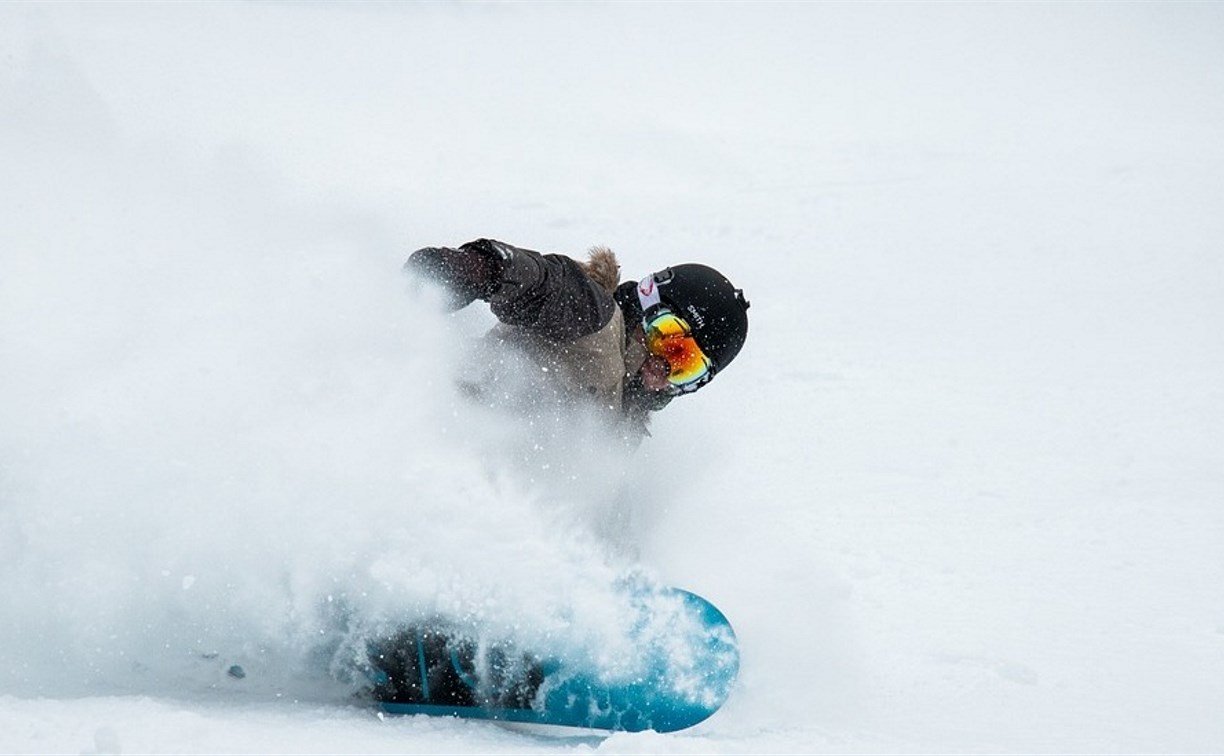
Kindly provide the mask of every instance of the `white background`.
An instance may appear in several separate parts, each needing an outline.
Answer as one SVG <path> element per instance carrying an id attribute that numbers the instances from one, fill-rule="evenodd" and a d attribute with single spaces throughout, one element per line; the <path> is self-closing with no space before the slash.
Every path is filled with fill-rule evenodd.
<path id="1" fill-rule="evenodd" d="M 1224 78 L 1224 7 L 1208 3 L 854 4 L 12 4 L 0 6 L 0 752 L 1218 752 L 1224 748 Z M 752 299 L 750 339 L 736 364 L 700 394 L 675 402 L 636 455 L 620 457 L 579 428 L 524 464 L 506 464 L 519 429 L 466 407 L 450 393 L 457 343 L 488 325 L 477 308 L 447 319 L 406 288 L 398 268 L 410 250 L 485 236 L 580 257 L 592 243 L 614 247 L 628 279 L 690 259 L 719 266 Z M 377 718 L 331 679 L 337 616 L 372 623 L 439 609 L 547 633 L 567 607 L 579 609 L 573 634 L 615 644 L 605 586 L 633 569 L 710 597 L 736 624 L 744 654 L 740 687 L 712 720 L 678 735 L 539 734 L 479 722 Z"/>

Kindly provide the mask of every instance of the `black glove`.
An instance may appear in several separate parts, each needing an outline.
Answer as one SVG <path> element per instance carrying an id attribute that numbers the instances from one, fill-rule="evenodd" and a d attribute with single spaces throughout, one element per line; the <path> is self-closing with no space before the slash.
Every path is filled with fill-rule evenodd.
<path id="1" fill-rule="evenodd" d="M 509 258 L 510 252 L 505 246 L 493 241 L 481 239 L 464 245 L 457 249 L 447 248 L 425 248 L 415 251 L 404 265 L 405 271 L 433 281 L 443 286 L 449 294 L 449 306 L 456 311 L 466 306 L 476 299 L 488 299 L 501 287 L 501 272 Z"/>

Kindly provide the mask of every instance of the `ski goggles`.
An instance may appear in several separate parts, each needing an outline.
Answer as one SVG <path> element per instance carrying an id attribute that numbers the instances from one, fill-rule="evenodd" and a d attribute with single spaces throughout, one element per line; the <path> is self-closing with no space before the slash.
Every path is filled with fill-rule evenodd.
<path id="1" fill-rule="evenodd" d="M 666 307 L 660 299 L 658 287 L 670 280 L 670 269 L 662 273 L 649 276 L 640 282 L 637 291 L 642 310 L 646 349 L 652 355 L 665 360 L 669 369 L 668 380 L 675 393 L 687 393 L 695 391 L 711 379 L 714 373 L 714 364 L 704 353 L 692 335 L 692 329 L 684 319 Z"/>
<path id="2" fill-rule="evenodd" d="M 652 317 L 644 321 L 645 345 L 649 353 L 664 360 L 669 368 L 668 381 L 677 393 L 687 393 L 696 390 L 713 376 L 713 365 L 692 336 L 691 329 L 685 321 L 669 310 L 661 309 Z"/>

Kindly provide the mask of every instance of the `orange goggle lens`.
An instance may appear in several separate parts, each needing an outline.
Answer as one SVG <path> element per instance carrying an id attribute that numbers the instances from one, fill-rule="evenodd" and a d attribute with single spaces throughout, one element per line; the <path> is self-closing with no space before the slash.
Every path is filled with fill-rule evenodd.
<path id="1" fill-rule="evenodd" d="M 694 389 L 711 376 L 712 364 L 708 357 L 704 354 L 691 334 L 691 329 L 684 320 L 667 310 L 663 310 L 645 323 L 645 344 L 649 353 L 666 361 L 669 367 L 669 381 L 674 387 Z"/>

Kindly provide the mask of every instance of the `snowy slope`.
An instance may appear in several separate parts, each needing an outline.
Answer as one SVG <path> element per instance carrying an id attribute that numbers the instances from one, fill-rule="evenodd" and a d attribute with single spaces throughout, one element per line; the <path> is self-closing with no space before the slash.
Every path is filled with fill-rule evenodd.
<path id="1" fill-rule="evenodd" d="M 1224 746 L 1224 265 L 1224 50 L 1224 8 L 1210 4 L 425 4 L 3 4 L 0 19 L 0 752 L 1220 752 Z M 733 370 L 657 417 L 653 439 L 627 458 L 578 422 L 525 452 L 523 429 L 457 400 L 451 388 L 463 341 L 490 323 L 478 308 L 448 319 L 407 289 L 397 270 L 410 249 L 480 236 L 576 255 L 597 242 L 617 249 L 627 279 L 671 263 L 700 259 L 723 269 L 752 299 L 752 336 Z M 439 610 L 615 650 L 612 581 L 632 570 L 704 594 L 728 614 L 743 644 L 741 685 L 719 715 L 686 733 L 600 736 L 431 719 L 378 719 L 331 672 L 350 630 Z"/>

